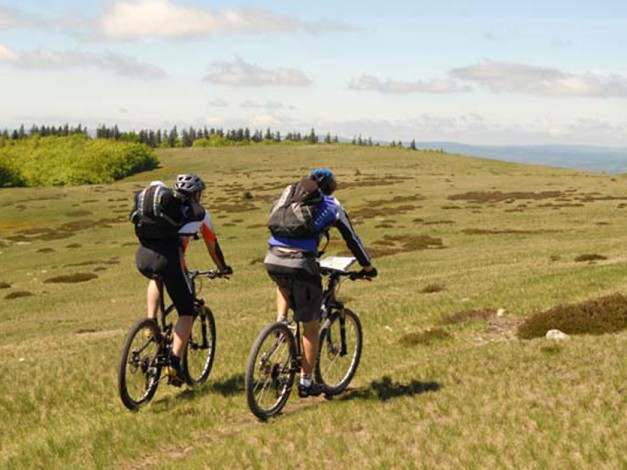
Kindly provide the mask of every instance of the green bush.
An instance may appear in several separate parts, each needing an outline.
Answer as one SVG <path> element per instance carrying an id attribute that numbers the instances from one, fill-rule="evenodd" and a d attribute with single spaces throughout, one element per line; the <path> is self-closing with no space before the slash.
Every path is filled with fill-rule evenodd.
<path id="1" fill-rule="evenodd" d="M 36 135 L 26 139 L 7 142 L 0 150 L 0 186 L 53 186 L 109 183 L 135 173 L 154 168 L 158 165 L 158 160 L 153 150 L 142 144 L 104 139 L 92 139 L 84 135 L 74 135 L 66 137 L 41 137 Z"/>
<path id="2" fill-rule="evenodd" d="M 596 334 L 613 333 L 627 328 L 627 297 L 621 294 L 615 294 L 576 304 L 560 305 L 546 311 L 538 313 L 526 319 L 520 326 L 518 330 L 518 338 L 527 339 L 545 336 L 546 332 L 552 329 L 557 329 L 570 335 L 583 334 Z"/>
<path id="3" fill-rule="evenodd" d="M 25 182 L 22 176 L 19 171 L 15 168 L 7 161 L 2 160 L 0 156 L 0 187 L 17 187 L 24 186 Z"/>

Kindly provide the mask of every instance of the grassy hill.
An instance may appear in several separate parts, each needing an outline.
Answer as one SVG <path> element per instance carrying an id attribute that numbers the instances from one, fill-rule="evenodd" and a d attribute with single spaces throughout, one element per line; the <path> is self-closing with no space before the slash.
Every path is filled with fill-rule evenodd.
<path id="1" fill-rule="evenodd" d="M 627 441 L 627 331 L 602 335 L 578 335 L 565 342 L 517 339 L 516 330 L 523 319 L 539 311 L 625 291 L 627 185 L 624 177 L 580 172 L 407 150 L 324 145 L 320 146 L 168 150 L 159 152 L 162 168 L 107 185 L 55 188 L 0 190 L 0 350 L 4 359 L 0 387 L 0 468 L 345 468 L 395 468 L 588 467 L 625 468 Z M 267 235 L 265 224 L 270 200 L 288 183 L 320 165 L 334 169 L 341 184 L 337 193 L 381 273 L 374 282 L 344 283 L 340 296 L 362 317 L 365 344 L 362 361 L 349 390 L 332 401 L 291 397 L 282 416 L 262 425 L 248 411 L 242 386 L 247 355 L 259 330 L 274 318 L 273 287 L 261 264 Z M 116 375 L 124 334 L 145 311 L 145 281 L 134 267 L 135 238 L 128 217 L 132 193 L 154 179 L 170 181 L 181 171 L 198 172 L 209 184 L 203 203 L 211 210 L 227 260 L 236 269 L 232 280 L 206 283 L 203 294 L 216 312 L 218 339 L 216 363 L 207 385 L 197 390 L 179 390 L 162 384 L 154 401 L 138 413 L 127 412 L 117 396 Z M 208 268 L 209 258 L 200 242 L 187 250 L 190 267 Z M 57 276 L 94 273 L 98 278 L 76 283 L 45 282 Z M 345 252 L 336 231 L 330 253 Z M 583 255 L 600 255 L 606 259 L 574 261 Z M 423 235 L 440 241 L 425 247 Z"/>

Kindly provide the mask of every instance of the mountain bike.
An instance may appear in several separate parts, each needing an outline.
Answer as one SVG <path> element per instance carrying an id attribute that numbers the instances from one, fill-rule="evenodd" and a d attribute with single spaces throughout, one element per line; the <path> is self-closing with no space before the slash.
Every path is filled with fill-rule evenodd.
<path id="1" fill-rule="evenodd" d="M 118 390 L 123 404 L 130 410 L 136 410 L 151 401 L 155 394 L 161 379 L 163 368 L 167 367 L 171 353 L 173 337 L 173 323 L 167 317 L 174 309 L 174 303 L 165 307 L 164 294 L 164 285 L 162 281 L 156 281 L 159 288 L 159 319 L 146 318 L 138 321 L 129 331 L 124 342 L 118 375 Z M 181 366 L 188 386 L 195 386 L 204 383 L 209 377 L 214 360 L 216 343 L 216 327 L 213 312 L 203 299 L 196 296 L 202 291 L 201 278 L 213 279 L 230 275 L 216 270 L 196 271 L 187 273 L 193 286 L 195 313 L 191 334 L 181 359 Z"/>
<path id="2" fill-rule="evenodd" d="M 355 280 L 365 277 L 357 272 L 345 270 L 354 262 L 354 258 L 328 257 L 320 262 L 320 272 L 326 279 L 320 316 L 319 351 L 314 371 L 316 381 L 324 385 L 324 396 L 329 398 L 344 391 L 352 379 L 358 367 L 361 354 L 363 337 L 361 322 L 358 315 L 336 298 L 339 286 L 343 279 Z M 248 405 L 253 414 L 261 420 L 265 420 L 281 412 L 288 400 L 293 386 L 296 374 L 301 369 L 302 351 L 302 341 L 300 323 L 292 321 L 288 323 L 279 321 L 266 326 L 258 336 L 252 348 L 248 359 L 245 380 L 246 393 Z M 337 260 L 353 260 L 339 266 Z"/>

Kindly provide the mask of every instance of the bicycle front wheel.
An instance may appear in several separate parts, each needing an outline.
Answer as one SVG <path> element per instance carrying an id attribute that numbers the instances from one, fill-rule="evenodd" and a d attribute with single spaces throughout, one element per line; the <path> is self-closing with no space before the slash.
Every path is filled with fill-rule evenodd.
<path id="1" fill-rule="evenodd" d="M 347 308 L 330 314 L 329 318 L 323 325 L 320 332 L 320 339 L 319 352 L 315 367 L 315 373 L 316 381 L 325 385 L 325 395 L 336 395 L 344 391 L 352 379 L 358 367 L 362 350 L 362 329 L 360 320 L 357 314 Z"/>
<path id="2" fill-rule="evenodd" d="M 118 390 L 123 404 L 130 410 L 136 410 L 151 400 L 156 392 L 161 374 L 161 366 L 158 361 L 159 351 L 159 329 L 156 321 L 149 319 L 144 319 L 137 322 L 128 333 L 123 347 L 118 376 Z"/>
<path id="3" fill-rule="evenodd" d="M 293 386 L 296 370 L 296 344 L 294 336 L 286 324 L 276 322 L 264 328 L 256 340 L 249 355 L 245 380 L 247 402 L 252 413 L 260 419 L 265 420 L 279 413 L 287 402 Z"/>
<path id="4" fill-rule="evenodd" d="M 188 380 L 190 385 L 196 385 L 204 383 L 208 378 L 210 374 L 214 360 L 216 343 L 216 328 L 214 316 L 209 307 L 204 306 L 193 322 L 192 330 L 184 354 L 183 364 L 184 368 L 187 372 Z"/>

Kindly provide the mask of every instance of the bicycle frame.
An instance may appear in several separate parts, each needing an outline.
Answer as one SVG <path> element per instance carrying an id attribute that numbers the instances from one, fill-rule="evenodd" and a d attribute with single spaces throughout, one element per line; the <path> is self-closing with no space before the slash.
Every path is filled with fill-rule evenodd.
<path id="1" fill-rule="evenodd" d="M 167 317 L 175 308 L 174 303 L 170 303 L 167 307 L 165 303 L 165 296 L 164 281 L 160 280 L 155 280 L 157 284 L 159 295 L 158 309 L 160 314 L 158 324 L 162 335 L 159 339 L 159 347 L 161 354 L 160 360 L 164 366 L 169 354 L 172 340 L 173 322 L 167 323 Z M 200 271 L 196 270 L 188 273 L 192 285 L 194 301 L 194 305 L 197 310 L 205 304 L 204 299 L 197 298 L 196 278 L 200 276 L 206 276 L 211 279 L 222 276 L 218 271 L 211 270 Z M 207 347 L 206 327 L 203 323 L 203 343 L 202 347 Z"/>
<path id="2" fill-rule="evenodd" d="M 344 357 L 347 353 L 344 318 L 341 315 L 344 308 L 344 303 L 336 299 L 335 295 L 337 288 L 341 281 L 341 277 L 349 277 L 355 275 L 352 273 L 344 273 L 336 271 L 330 271 L 322 270 L 320 274 L 329 276 L 328 282 L 326 287 L 323 291 L 323 298 L 319 320 L 319 332 L 324 328 L 326 319 L 332 320 L 335 315 L 340 315 L 340 330 L 341 348 L 340 355 Z M 292 333 L 296 341 L 296 355 L 291 365 L 291 369 L 300 373 L 302 357 L 302 342 L 300 322 L 295 322 L 295 329 Z"/>
<path id="3" fill-rule="evenodd" d="M 321 313 L 320 331 L 325 325 L 325 320 L 332 321 L 335 315 L 339 315 L 340 329 L 340 356 L 345 356 L 347 353 L 347 348 L 345 322 L 344 316 L 342 314 L 344 307 L 344 303 L 336 299 L 335 294 L 338 287 L 341 281 L 341 276 L 350 277 L 354 275 L 351 273 L 345 273 L 334 271 L 320 271 L 324 275 L 328 275 L 329 279 L 326 288 L 323 293 L 323 299 Z M 330 340 L 330 334 L 327 338 Z"/>

